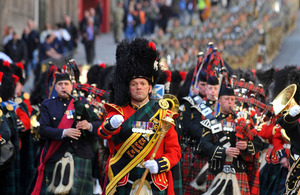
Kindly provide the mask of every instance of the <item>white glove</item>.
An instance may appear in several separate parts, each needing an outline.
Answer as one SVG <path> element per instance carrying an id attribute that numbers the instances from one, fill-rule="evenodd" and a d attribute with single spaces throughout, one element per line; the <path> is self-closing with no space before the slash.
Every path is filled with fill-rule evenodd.
<path id="1" fill-rule="evenodd" d="M 146 169 L 149 169 L 150 173 L 153 174 L 157 174 L 158 172 L 158 163 L 154 160 L 148 160 L 142 164 L 144 165 Z"/>
<path id="2" fill-rule="evenodd" d="M 117 129 L 124 121 L 124 119 L 122 115 L 115 115 L 111 117 L 110 121 L 110 125 L 115 129 Z"/>
<path id="3" fill-rule="evenodd" d="M 299 114 L 300 114 L 300 106 L 298 105 L 296 105 L 292 107 L 289 111 L 289 115 L 293 117 L 294 117 Z"/>
<path id="4" fill-rule="evenodd" d="M 245 118 L 246 120 L 247 116 L 247 113 L 245 111 L 241 111 L 237 113 L 237 117 L 241 118 Z"/>

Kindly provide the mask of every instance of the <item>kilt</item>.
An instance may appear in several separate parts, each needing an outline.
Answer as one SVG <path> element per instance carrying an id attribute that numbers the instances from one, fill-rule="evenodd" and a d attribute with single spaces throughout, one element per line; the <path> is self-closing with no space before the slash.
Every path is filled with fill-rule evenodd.
<path id="1" fill-rule="evenodd" d="M 172 172 L 173 182 L 173 186 L 175 194 L 176 195 L 181 195 L 183 194 L 182 189 L 182 180 L 181 169 L 181 165 L 180 160 L 174 167 L 173 166 L 171 170 Z"/>
<path id="2" fill-rule="evenodd" d="M 248 177 L 246 173 L 244 172 L 236 172 L 236 176 L 238 181 L 239 188 L 240 186 L 241 195 L 250 195 L 250 188 L 248 180 Z"/>
<path id="3" fill-rule="evenodd" d="M 74 183 L 71 190 L 69 194 L 79 194 L 77 195 L 84 194 L 93 194 L 92 170 L 92 160 L 90 159 L 85 159 L 81 158 L 74 154 L 73 153 L 74 165 Z M 53 171 L 54 171 L 55 163 L 47 163 L 45 167 L 44 179 L 43 182 L 40 194 L 42 195 L 45 194 L 54 194 L 52 193 L 47 192 L 47 188 L 50 184 L 52 179 Z"/>
<path id="4" fill-rule="evenodd" d="M 260 178 L 259 176 L 260 182 L 260 194 L 263 194 L 276 195 L 285 190 L 285 183 L 288 171 L 288 169 L 286 168 L 281 167 L 281 165 L 279 164 L 266 163 L 264 167 L 261 169 L 260 174 Z"/>
<path id="5" fill-rule="evenodd" d="M 11 137 L 12 144 L 14 145 L 15 151 L 13 162 L 10 167 L 0 172 L 0 193 L 1 195 L 20 194 L 20 160 L 19 141 L 19 137 L 17 132 L 15 135 Z"/>
<path id="6" fill-rule="evenodd" d="M 246 173 L 244 172 L 236 172 L 237 182 L 238 180 L 238 185 L 240 189 L 241 195 L 250 195 L 250 189 L 248 181 L 248 177 Z M 213 174 L 209 172 L 208 173 L 208 177 L 214 178 Z M 210 182 L 210 186 L 211 184 L 213 182 Z"/>
<path id="7" fill-rule="evenodd" d="M 256 195 L 259 194 L 259 160 L 259 153 L 256 153 L 252 161 L 246 161 L 247 170 L 246 173 L 248 175 L 248 179 L 251 193 L 252 195 Z"/>
<path id="8" fill-rule="evenodd" d="M 208 158 L 206 157 L 202 157 L 199 155 L 195 155 L 193 154 L 193 150 L 191 147 L 187 147 L 185 151 L 184 152 L 182 160 L 181 158 L 182 164 L 181 170 L 182 172 L 182 182 L 183 194 L 200 194 L 204 193 L 199 190 L 197 190 L 190 186 L 190 184 L 197 176 L 208 160 Z M 212 180 L 214 178 L 208 177 L 207 180 L 211 180 L 211 181 L 207 181 L 207 184 L 212 182 Z"/>
<path id="9" fill-rule="evenodd" d="M 134 167 L 129 173 L 129 177 L 128 180 L 130 180 L 133 182 L 137 180 L 138 179 L 140 179 L 145 171 L 145 169 L 143 168 Z M 123 186 L 119 186 L 116 188 L 117 190 L 118 191 L 114 194 L 117 195 L 125 195 L 129 194 L 132 188 L 132 184 L 128 182 Z M 152 182 L 151 185 L 152 193 L 155 195 L 165 195 L 167 194 L 167 190 L 160 191 Z M 148 182 L 152 181 L 150 173 L 148 173 L 146 179 Z"/>
<path id="10" fill-rule="evenodd" d="M 25 132 L 20 133 L 21 142 L 22 146 L 20 150 L 20 154 L 21 176 L 20 180 L 21 178 L 20 194 L 26 194 L 26 192 L 30 184 L 30 182 L 33 176 L 34 170 L 34 155 L 33 142 L 30 131 L 27 131 Z"/>

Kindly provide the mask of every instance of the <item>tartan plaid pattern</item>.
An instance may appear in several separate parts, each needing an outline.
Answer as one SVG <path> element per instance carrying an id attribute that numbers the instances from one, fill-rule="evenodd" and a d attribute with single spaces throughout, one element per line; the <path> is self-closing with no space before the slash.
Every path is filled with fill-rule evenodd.
<path id="1" fill-rule="evenodd" d="M 250 189 L 248 181 L 248 177 L 246 173 L 244 172 L 236 172 L 236 175 L 238 183 L 240 189 L 241 195 L 250 195 L 251 193 L 250 194 Z M 210 186 L 212 182 L 215 177 L 216 176 L 212 174 L 212 173 L 208 171 L 208 175 L 207 178 L 208 176 L 207 186 Z"/>
<path id="2" fill-rule="evenodd" d="M 0 183 L 1 181 L 0 188 L 0 194 L 20 194 L 20 184 L 21 186 L 20 177 L 20 160 L 19 141 L 19 137 L 18 132 L 11 137 L 12 144 L 14 145 L 15 151 L 13 162 L 9 168 L 0 172 Z"/>
<path id="3" fill-rule="evenodd" d="M 238 181 L 239 188 L 240 186 L 241 195 L 250 195 L 250 189 L 248 181 L 248 177 L 246 173 L 244 172 L 236 172 L 236 176 Z"/>
<path id="4" fill-rule="evenodd" d="M 9 168 L 4 171 L 1 171 L 0 174 L 0 194 L 3 195 L 17 194 L 16 191 L 16 187 L 15 189 L 16 184 L 15 177 L 15 170 L 13 164 Z"/>
<path id="5" fill-rule="evenodd" d="M 285 188 L 285 183 L 288 171 L 288 169 L 286 168 L 281 167 L 281 165 L 279 164 L 266 163 L 264 167 L 261 169 L 260 174 L 259 181 L 260 179 L 260 194 L 267 194 L 274 195 L 281 194 L 282 190 L 283 192 Z"/>
<path id="6" fill-rule="evenodd" d="M 254 157 L 252 162 L 246 162 L 247 168 L 247 172 L 249 184 L 251 192 L 251 195 L 254 195 L 259 194 L 259 153 L 257 153 L 252 157 Z"/>
<path id="7" fill-rule="evenodd" d="M 182 182 L 183 194 L 187 195 L 190 194 L 200 194 L 204 193 L 198 190 L 197 190 L 190 186 L 190 183 L 196 178 L 198 174 L 204 166 L 208 160 L 208 158 L 206 157 L 202 157 L 198 155 L 195 155 L 194 157 L 193 150 L 191 147 L 187 147 L 183 154 L 181 171 L 182 171 Z M 209 183 L 211 183 L 211 182 L 213 178 L 209 178 L 209 177 L 206 179 L 211 180 Z"/>
<path id="8" fill-rule="evenodd" d="M 131 180 L 133 182 L 137 180 L 138 179 L 140 179 L 145 171 L 145 169 L 143 168 L 138 168 L 136 167 L 132 169 L 129 174 L 129 179 L 127 180 Z M 128 182 L 127 181 L 126 185 L 122 186 L 118 186 L 117 189 L 117 193 L 116 191 L 115 195 L 125 195 L 129 194 L 132 188 L 132 184 Z M 151 188 L 154 195 L 163 195 L 167 194 L 167 189 L 162 191 L 159 190 L 152 182 L 151 176 L 150 173 L 149 173 L 146 178 L 146 180 L 150 182 L 151 180 Z"/>
<path id="9" fill-rule="evenodd" d="M 91 159 L 84 159 L 79 157 L 75 155 L 73 155 L 74 163 L 74 183 L 72 188 L 69 194 L 93 194 L 92 171 L 92 163 Z M 54 169 L 55 165 L 55 163 L 47 163 L 45 169 L 44 178 L 40 194 L 43 195 L 50 195 L 54 194 L 52 193 L 47 192 L 47 188 L 51 182 Z M 48 181 L 47 183 L 45 182 Z"/>
<path id="10" fill-rule="evenodd" d="M 182 180 L 181 169 L 181 165 L 180 161 L 174 166 L 173 166 L 171 170 L 173 179 L 173 186 L 175 194 L 176 195 L 181 195 L 183 194 L 182 189 Z"/>

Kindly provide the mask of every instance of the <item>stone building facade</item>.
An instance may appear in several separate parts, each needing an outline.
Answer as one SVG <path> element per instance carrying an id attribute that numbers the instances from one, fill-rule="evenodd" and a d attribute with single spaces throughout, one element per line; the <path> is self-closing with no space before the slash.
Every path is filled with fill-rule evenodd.
<path id="1" fill-rule="evenodd" d="M 0 40 L 4 39 L 3 38 L 4 29 L 8 27 L 8 26 L 12 26 L 19 35 L 21 35 L 28 19 L 32 19 L 36 22 L 37 26 L 40 31 L 44 29 L 46 23 L 48 22 L 54 25 L 56 23 L 63 21 L 63 16 L 66 14 L 70 15 L 75 25 L 79 24 L 78 23 L 78 14 L 79 10 L 78 5 L 78 0 L 0 0 L 0 28 L 1 26 L 0 35 Z"/>

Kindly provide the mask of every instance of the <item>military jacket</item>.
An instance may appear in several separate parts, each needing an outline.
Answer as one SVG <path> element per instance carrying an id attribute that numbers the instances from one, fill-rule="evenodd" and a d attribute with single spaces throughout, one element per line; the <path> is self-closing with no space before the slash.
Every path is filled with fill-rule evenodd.
<path id="1" fill-rule="evenodd" d="M 78 140 L 75 140 L 67 137 L 63 137 L 63 129 L 57 129 L 64 114 L 67 114 L 66 111 L 71 99 L 66 99 L 58 97 L 54 97 L 56 98 L 48 99 L 42 102 L 40 112 L 41 112 L 40 121 L 40 133 L 42 137 L 46 139 L 44 156 L 42 157 L 44 158 L 52 140 L 61 140 L 62 142 L 61 146 L 58 149 L 50 158 L 48 162 L 55 162 L 59 160 L 67 150 L 71 147 L 75 154 L 82 158 L 86 158 L 85 159 L 93 157 L 92 147 L 87 138 L 94 135 L 88 131 L 84 131 L 86 136 L 81 135 Z M 97 121 L 93 122 L 92 121 L 93 131 L 96 131 L 101 124 L 101 121 Z M 74 121 L 72 126 L 74 129 L 76 125 Z M 72 113 L 71 115 L 70 110 L 68 113 L 71 118 Z M 81 101 L 86 102 L 86 100 L 84 99 Z"/>
<path id="2" fill-rule="evenodd" d="M 261 150 L 262 144 L 261 140 L 256 136 L 254 137 L 252 141 L 247 141 L 247 148 L 243 151 L 241 153 L 237 158 L 232 158 L 226 155 L 226 148 L 231 147 L 235 147 L 237 138 L 235 130 L 236 125 L 231 115 L 226 115 L 222 113 L 216 117 L 216 121 L 212 122 L 211 126 L 218 124 L 222 125 L 222 129 L 218 131 L 211 128 L 205 127 L 203 131 L 200 147 L 202 152 L 210 158 L 209 165 L 209 170 L 214 174 L 218 174 L 223 170 L 223 166 L 225 162 L 230 164 L 234 167 L 237 172 L 243 172 L 247 170 L 246 164 L 246 160 L 252 158 L 246 158 L 252 156 L 256 154 L 257 152 Z"/>

